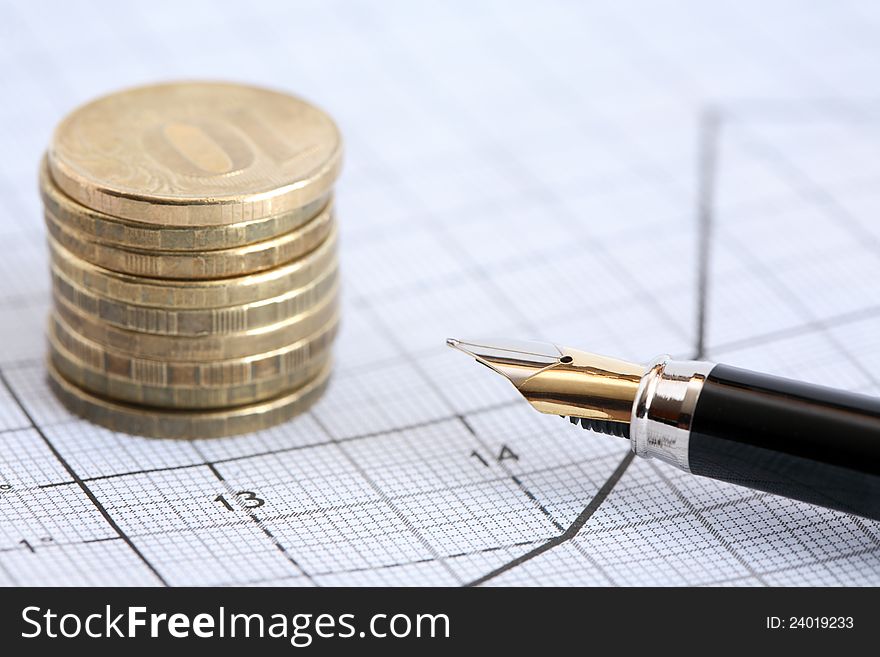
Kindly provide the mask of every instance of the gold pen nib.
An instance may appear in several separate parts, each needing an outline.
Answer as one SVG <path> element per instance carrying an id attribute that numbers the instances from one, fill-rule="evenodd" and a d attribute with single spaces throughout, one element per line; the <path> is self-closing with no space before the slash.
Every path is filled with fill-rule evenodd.
<path id="1" fill-rule="evenodd" d="M 446 345 L 462 351 L 509 380 L 533 407 L 541 412 L 598 422 L 629 423 L 633 405 L 641 378 L 646 370 L 644 366 L 548 343 L 504 340 L 472 342 L 449 338 Z"/>

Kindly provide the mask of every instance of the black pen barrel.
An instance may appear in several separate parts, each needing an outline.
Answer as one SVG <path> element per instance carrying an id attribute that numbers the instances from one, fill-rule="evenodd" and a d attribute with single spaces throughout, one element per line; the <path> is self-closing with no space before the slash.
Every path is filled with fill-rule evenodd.
<path id="1" fill-rule="evenodd" d="M 875 519 L 880 519 L 880 398 L 813 385 L 717 364 L 707 375 L 693 411 L 688 448 L 689 469 L 692 473 Z"/>

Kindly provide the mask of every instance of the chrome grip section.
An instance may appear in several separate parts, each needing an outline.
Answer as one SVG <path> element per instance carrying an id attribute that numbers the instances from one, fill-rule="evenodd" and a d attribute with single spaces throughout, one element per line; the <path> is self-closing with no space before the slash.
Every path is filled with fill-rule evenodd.
<path id="1" fill-rule="evenodd" d="M 702 361 L 674 361 L 668 356 L 661 356 L 652 365 L 640 382 L 633 406 L 630 430 L 631 447 L 634 453 L 640 456 L 657 458 L 689 472 L 688 449 L 691 423 L 696 405 L 706 377 L 716 364 Z"/>

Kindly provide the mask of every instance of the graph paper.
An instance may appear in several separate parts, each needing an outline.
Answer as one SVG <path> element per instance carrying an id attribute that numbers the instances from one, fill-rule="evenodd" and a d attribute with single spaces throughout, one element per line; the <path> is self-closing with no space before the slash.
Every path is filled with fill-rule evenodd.
<path id="1" fill-rule="evenodd" d="M 587 432 L 532 410 L 509 385 L 444 347 L 446 336 L 539 339 L 646 363 L 661 353 L 702 358 L 880 395 L 880 12 L 874 3 L 605 3 L 150 2 L 0 4 L 0 477 L 0 585 L 880 585 L 880 524 L 679 472 L 663 463 L 632 458 L 626 441 Z M 178 78 L 222 78 L 262 84 L 306 96 L 336 116 L 347 142 L 347 165 L 338 186 L 344 295 L 342 329 L 331 388 L 310 413 L 270 430 L 236 438 L 199 441 L 150 440 L 103 430 L 68 414 L 47 389 L 44 364 L 50 276 L 36 185 L 38 163 L 54 124 L 77 104 L 119 87 Z"/>

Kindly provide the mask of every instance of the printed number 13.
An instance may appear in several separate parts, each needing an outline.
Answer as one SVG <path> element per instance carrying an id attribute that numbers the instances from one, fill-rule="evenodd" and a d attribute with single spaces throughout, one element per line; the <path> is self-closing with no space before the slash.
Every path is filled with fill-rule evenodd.
<path id="1" fill-rule="evenodd" d="M 234 495 L 239 498 L 241 503 L 241 506 L 246 509 L 254 509 L 262 506 L 266 503 L 262 498 L 258 497 L 256 493 L 252 491 L 239 491 Z M 234 511 L 235 509 L 229 501 L 225 498 L 223 494 L 219 494 L 214 500 L 230 511 Z"/>

